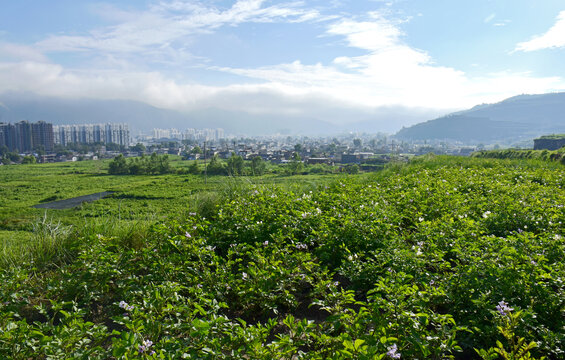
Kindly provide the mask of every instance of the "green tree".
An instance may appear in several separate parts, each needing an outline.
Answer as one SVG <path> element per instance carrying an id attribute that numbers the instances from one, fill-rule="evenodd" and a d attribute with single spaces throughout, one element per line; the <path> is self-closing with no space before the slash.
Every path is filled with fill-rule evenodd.
<path id="1" fill-rule="evenodd" d="M 22 164 L 35 164 L 37 161 L 35 157 L 36 156 L 30 155 L 26 156 L 24 156 L 22 160 Z"/>
<path id="2" fill-rule="evenodd" d="M 172 168 L 170 164 L 168 155 L 164 153 L 164 155 L 158 157 L 158 159 L 157 170 L 159 174 L 165 174 L 170 173 L 172 172 Z"/>
<path id="3" fill-rule="evenodd" d="M 155 152 L 151 154 L 151 155 L 148 161 L 147 170 L 147 174 L 163 174 L 170 173 L 172 170 L 169 162 L 168 155 L 165 154 L 160 156 Z"/>
<path id="4" fill-rule="evenodd" d="M 139 157 L 131 159 L 128 165 L 128 167 L 129 173 L 134 175 L 143 174 L 147 173 L 147 158 L 143 153 L 141 157 Z"/>
<path id="5" fill-rule="evenodd" d="M 0 157 L 3 157 L 7 152 L 8 154 L 9 150 L 7 146 L 3 145 L 1 146 L 0 147 Z"/>
<path id="6" fill-rule="evenodd" d="M 109 174 L 120 175 L 129 173 L 129 168 L 126 160 L 122 154 L 121 154 L 117 156 L 110 162 L 109 167 Z"/>
<path id="7" fill-rule="evenodd" d="M 38 154 L 37 155 L 41 156 L 46 154 L 45 147 L 44 145 L 37 145 L 35 146 L 34 147 L 34 152 Z"/>
<path id="8" fill-rule="evenodd" d="M 232 156 L 228 159 L 227 164 L 227 169 L 229 174 L 233 176 L 243 175 L 243 166 L 244 162 L 242 157 L 232 152 Z"/>
<path id="9" fill-rule="evenodd" d="M 5 164 L 17 163 L 21 162 L 22 157 L 15 151 L 13 152 L 9 152 L 5 153 L 3 159 L 2 158 L 2 163 Z"/>
<path id="10" fill-rule="evenodd" d="M 266 169 L 266 165 L 262 158 L 259 156 L 257 156 L 252 159 L 251 165 L 253 176 L 260 176 L 264 174 Z"/>
<path id="11" fill-rule="evenodd" d="M 141 143 L 137 143 L 137 144 L 131 147 L 130 150 L 135 152 L 142 153 L 146 151 L 146 146 Z"/>
<path id="12" fill-rule="evenodd" d="M 106 143 L 105 146 L 107 151 L 123 151 L 125 150 L 125 146 L 114 143 Z M 88 146 L 86 145 L 79 145 L 78 148 L 80 148 L 81 153 L 83 151 L 88 152 Z"/>
<path id="13" fill-rule="evenodd" d="M 359 172 L 359 166 L 356 164 L 350 164 L 345 167 L 345 171 L 350 174 L 358 174 Z"/>
<path id="14" fill-rule="evenodd" d="M 197 160 L 194 160 L 191 164 L 188 169 L 188 171 L 190 174 L 197 175 L 201 174 L 201 171 L 199 166 Z"/>
<path id="15" fill-rule="evenodd" d="M 210 162 L 207 167 L 207 173 L 211 175 L 225 175 L 226 173 L 226 169 L 224 165 L 217 155 L 214 155 L 210 160 Z"/>
<path id="16" fill-rule="evenodd" d="M 304 166 L 301 159 L 300 155 L 296 152 L 294 152 L 291 160 L 289 164 L 289 172 L 292 174 L 297 174 L 302 172 Z"/>
<path id="17" fill-rule="evenodd" d="M 201 154 L 203 153 L 201 148 L 197 145 L 193 147 L 191 151 L 192 154 Z"/>

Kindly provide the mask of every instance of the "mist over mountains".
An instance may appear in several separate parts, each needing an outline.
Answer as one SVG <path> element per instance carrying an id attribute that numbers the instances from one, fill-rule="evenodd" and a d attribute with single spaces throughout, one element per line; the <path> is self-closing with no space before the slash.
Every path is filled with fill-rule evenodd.
<path id="1" fill-rule="evenodd" d="M 246 135 L 250 136 L 276 134 L 291 135 L 331 135 L 342 132 L 355 131 L 373 133 L 381 132 L 396 133 L 395 138 L 409 141 L 428 140 L 459 141 L 465 143 L 507 143 L 531 139 L 544 134 L 565 132 L 565 93 L 557 93 L 533 95 L 519 95 L 494 104 L 484 104 L 427 121 L 423 121 L 437 116 L 437 111 L 399 107 L 384 107 L 366 111 L 351 109 L 338 109 L 329 104 L 327 112 L 304 114 L 264 114 L 225 110 L 213 107 L 183 112 L 155 107 L 142 102 L 126 100 L 70 99 L 40 96 L 26 93 L 5 93 L 0 96 L 0 121 L 13 123 L 21 120 L 50 122 L 54 124 L 111 123 L 128 123 L 133 135 L 156 128 L 223 128 L 227 134 Z"/>
<path id="2" fill-rule="evenodd" d="M 134 135 L 140 132 L 148 132 L 154 128 L 223 128 L 227 134 L 249 135 L 250 136 L 275 134 L 292 135 L 331 135 L 346 131 L 381 132 L 393 133 L 403 126 L 408 126 L 438 115 L 437 111 L 422 109 L 415 109 L 398 106 L 383 107 L 370 110 L 359 110 L 333 107 L 331 103 L 323 113 L 313 111 L 306 114 L 273 113 L 265 114 L 226 110 L 212 107 L 183 112 L 155 107 L 142 102 L 126 100 L 70 99 L 40 96 L 28 93 L 6 93 L 0 95 L 0 122 L 15 122 L 23 120 L 35 122 L 40 120 L 56 124 L 108 123 L 106 122 L 128 123 Z"/>
<path id="3" fill-rule="evenodd" d="M 565 133 L 565 93 L 550 93 L 552 94 L 522 95 L 512 97 L 498 103 L 478 105 L 468 110 L 454 113 L 400 130 L 394 137 L 406 140 L 443 140 L 460 141 L 464 143 L 495 142 L 513 142 L 532 139 L 544 134 L 559 133 Z"/>

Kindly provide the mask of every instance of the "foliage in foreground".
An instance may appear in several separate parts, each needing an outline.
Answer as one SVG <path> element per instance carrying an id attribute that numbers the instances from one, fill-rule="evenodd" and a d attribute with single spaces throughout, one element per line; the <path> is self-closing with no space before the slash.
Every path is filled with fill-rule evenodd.
<path id="1" fill-rule="evenodd" d="M 523 166 L 502 166 L 499 162 L 473 159 L 453 162 L 441 157 L 442 166 L 435 160 L 392 169 L 380 176 L 343 179 L 307 192 L 255 186 L 234 193 L 205 216 L 190 213 L 186 220 L 155 225 L 145 237 L 129 241 L 100 234 L 85 238 L 74 259 L 53 267 L 38 268 L 33 263 L 7 269 L 0 274 L 0 358 L 114 358 L 391 359 L 499 358 L 506 359 L 562 358 L 565 345 L 565 276 L 563 231 L 565 174 L 560 170 Z"/>

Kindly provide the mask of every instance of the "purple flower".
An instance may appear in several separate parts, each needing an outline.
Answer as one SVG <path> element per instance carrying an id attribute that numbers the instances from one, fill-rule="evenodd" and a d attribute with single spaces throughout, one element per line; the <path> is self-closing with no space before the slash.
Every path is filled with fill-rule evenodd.
<path id="1" fill-rule="evenodd" d="M 142 344 L 138 346 L 138 351 L 139 353 L 143 353 L 149 350 L 153 343 L 151 340 L 144 340 Z"/>
<path id="2" fill-rule="evenodd" d="M 510 314 L 509 313 L 515 310 L 507 305 L 509 304 L 502 300 L 503 301 L 500 301 L 496 307 L 496 309 L 502 316 L 506 316 Z"/>
<path id="3" fill-rule="evenodd" d="M 185 237 L 187 238 L 191 238 L 192 237 L 189 232 L 185 232 Z"/>
<path id="4" fill-rule="evenodd" d="M 401 354 L 398 351 L 397 345 L 395 344 L 392 345 L 392 346 L 388 348 L 388 353 L 387 351 L 386 355 L 393 359 L 399 359 L 401 358 Z"/>
<path id="5" fill-rule="evenodd" d="M 122 300 L 119 304 L 119 307 L 128 311 L 132 311 L 134 308 L 134 306 L 129 304 Z"/>

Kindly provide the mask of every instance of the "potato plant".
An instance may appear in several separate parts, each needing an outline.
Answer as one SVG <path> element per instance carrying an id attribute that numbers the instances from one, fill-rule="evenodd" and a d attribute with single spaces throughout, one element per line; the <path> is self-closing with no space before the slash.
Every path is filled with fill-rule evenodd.
<path id="1" fill-rule="evenodd" d="M 26 261 L 6 267 L 0 272 L 0 358 L 198 359 L 519 359 L 562 359 L 565 355 L 565 245 L 564 236 L 565 173 L 558 163 L 434 157 L 415 159 L 408 165 L 392 166 L 378 174 L 342 176 L 302 187 L 254 184 L 235 186 L 196 211 L 177 206 L 169 219 L 156 218 L 150 227 L 129 237 L 103 233 L 85 233 L 73 245 L 73 255 L 59 260 L 55 267 Z M 150 202 L 151 192 L 147 187 L 141 200 Z"/>

